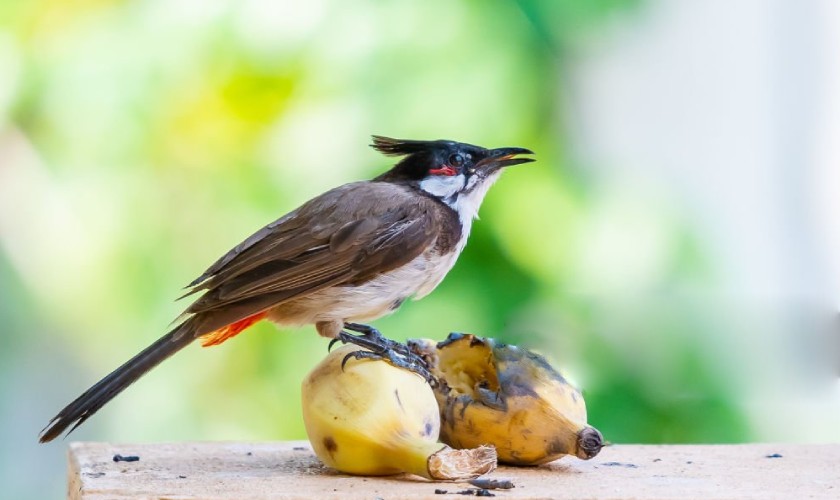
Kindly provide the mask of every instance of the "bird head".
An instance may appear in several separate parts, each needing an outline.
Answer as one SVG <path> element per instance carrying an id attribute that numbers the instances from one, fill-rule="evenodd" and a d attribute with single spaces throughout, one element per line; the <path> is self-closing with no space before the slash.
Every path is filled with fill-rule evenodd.
<path id="1" fill-rule="evenodd" d="M 388 156 L 400 156 L 404 158 L 390 170 L 374 179 L 375 181 L 398 182 L 410 184 L 430 195 L 439 199 L 463 215 L 475 216 L 479 206 L 487 191 L 505 167 L 536 161 L 532 158 L 517 157 L 522 154 L 531 155 L 535 153 L 525 148 L 511 147 L 488 149 L 479 146 L 447 140 L 428 141 L 395 139 L 379 136 L 373 136 L 373 148 Z"/>

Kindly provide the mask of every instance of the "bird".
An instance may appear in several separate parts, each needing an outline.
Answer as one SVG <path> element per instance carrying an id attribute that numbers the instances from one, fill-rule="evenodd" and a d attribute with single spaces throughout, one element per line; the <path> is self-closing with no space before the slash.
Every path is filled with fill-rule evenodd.
<path id="1" fill-rule="evenodd" d="M 422 299 L 436 288 L 455 263 L 464 248 L 483 198 L 506 167 L 534 161 L 532 150 L 516 147 L 490 149 L 450 140 L 409 140 L 373 135 L 371 147 L 384 155 L 399 158 L 392 168 L 370 180 L 348 183 L 325 192 L 263 227 L 223 255 L 186 287 L 183 297 L 200 294 L 185 310 L 168 333 L 128 360 L 63 408 L 42 430 L 38 439 L 43 444 L 76 429 L 110 400 L 157 365 L 198 339 L 204 347 L 221 344 L 264 318 L 281 326 L 313 325 L 320 336 L 369 348 L 373 355 L 361 350 L 356 357 L 379 356 L 416 371 L 422 369 L 397 342 L 387 340 L 378 330 L 364 323 L 396 311 L 407 298 Z"/>

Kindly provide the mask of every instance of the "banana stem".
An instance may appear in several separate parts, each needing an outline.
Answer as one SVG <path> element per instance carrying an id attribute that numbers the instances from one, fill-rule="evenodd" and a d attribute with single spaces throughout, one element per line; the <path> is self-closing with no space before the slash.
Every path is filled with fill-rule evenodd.
<path id="1" fill-rule="evenodd" d="M 406 471 L 429 479 L 440 480 L 460 480 L 473 478 L 490 472 L 496 468 L 497 462 L 497 456 L 495 448 L 491 446 L 481 446 L 477 448 L 457 450 L 439 443 L 425 442 L 417 447 L 412 447 L 413 453 L 405 457 Z"/>

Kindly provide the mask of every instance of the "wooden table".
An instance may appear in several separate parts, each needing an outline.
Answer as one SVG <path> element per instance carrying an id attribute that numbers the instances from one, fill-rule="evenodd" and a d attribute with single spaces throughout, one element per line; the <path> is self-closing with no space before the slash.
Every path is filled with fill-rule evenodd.
<path id="1" fill-rule="evenodd" d="M 68 498 L 77 499 L 163 498 L 170 499 L 377 499 L 426 498 L 442 500 L 468 498 L 459 492 L 476 493 L 471 484 L 433 482 L 411 476 L 357 477 L 340 474 L 320 464 L 307 442 L 207 442 L 120 444 L 77 442 L 70 444 Z M 501 467 L 487 477 L 511 480 L 516 487 L 506 490 L 487 490 L 498 498 L 682 499 L 686 498 L 709 499 L 756 498 L 804 499 L 809 498 L 840 499 L 840 445 L 747 444 L 743 445 L 618 445 L 605 448 L 598 457 L 589 461 L 568 457 L 540 467 L 524 468 Z M 113 461 L 116 454 L 140 457 L 137 461 Z M 438 494 L 435 490 L 446 490 L 448 494 Z"/>

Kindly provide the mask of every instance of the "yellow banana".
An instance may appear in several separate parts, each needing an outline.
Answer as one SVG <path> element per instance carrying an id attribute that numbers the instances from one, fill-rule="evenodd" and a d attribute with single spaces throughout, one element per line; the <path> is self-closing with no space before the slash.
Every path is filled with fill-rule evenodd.
<path id="1" fill-rule="evenodd" d="M 303 414 L 306 431 L 316 454 L 325 464 L 342 472 L 361 475 L 387 475 L 407 472 L 432 479 L 467 479 L 492 471 L 496 465 L 495 449 L 487 446 L 466 450 L 455 450 L 439 442 L 440 419 L 436 399 L 430 385 L 420 376 L 407 370 L 395 367 L 383 360 L 349 359 L 342 369 L 342 362 L 348 354 L 361 349 L 357 346 L 347 345 L 333 351 L 307 375 L 302 385 Z"/>
<path id="2" fill-rule="evenodd" d="M 441 415 L 441 441 L 458 449 L 490 444 L 496 447 L 499 462 L 517 465 L 534 465 L 548 462 L 566 455 L 574 455 L 582 459 L 589 459 L 597 455 L 603 445 L 603 437 L 597 429 L 587 425 L 586 407 L 581 393 L 552 368 L 543 357 L 524 349 L 467 334 L 451 334 L 446 341 L 438 343 L 424 339 L 408 341 L 412 350 L 425 357 L 440 383 L 435 390 Z"/>

